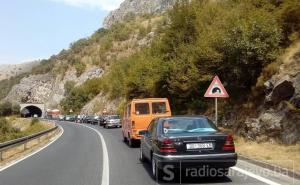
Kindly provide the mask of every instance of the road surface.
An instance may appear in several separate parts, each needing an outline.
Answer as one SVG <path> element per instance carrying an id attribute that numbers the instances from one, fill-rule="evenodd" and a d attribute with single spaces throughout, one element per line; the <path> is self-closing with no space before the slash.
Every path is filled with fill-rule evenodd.
<path id="1" fill-rule="evenodd" d="M 55 142 L 40 152 L 2 171 L 0 169 L 0 185 L 106 185 L 109 180 L 109 185 L 143 185 L 166 184 L 180 184 L 179 178 L 172 183 L 156 182 L 152 179 L 151 174 L 150 164 L 147 163 L 143 164 L 139 161 L 139 148 L 129 148 L 122 140 L 120 129 L 104 129 L 97 126 L 86 125 L 94 130 L 88 128 L 84 126 L 72 123 L 62 122 L 58 123 L 63 127 L 64 131 L 63 135 Z M 278 176 L 278 174 L 271 174 L 271 176 L 263 176 L 256 174 L 263 172 L 265 173 L 269 171 L 248 163 L 240 161 L 236 167 L 230 170 L 230 176 L 223 178 L 182 178 L 181 182 L 185 184 L 246 184 L 250 185 L 259 184 L 270 184 L 274 185 L 283 184 L 300 184 L 300 181 L 284 176 Z M 106 152 L 109 159 L 106 168 L 103 159 Z M 99 135 L 103 136 L 107 150 L 103 150 L 103 144 Z M 108 179 L 104 178 L 106 174 Z"/>

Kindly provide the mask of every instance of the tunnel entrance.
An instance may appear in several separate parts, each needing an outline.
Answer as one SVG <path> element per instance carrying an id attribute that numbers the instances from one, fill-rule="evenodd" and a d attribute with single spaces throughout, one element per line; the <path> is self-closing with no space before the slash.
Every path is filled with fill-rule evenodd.
<path id="1" fill-rule="evenodd" d="M 26 106 L 28 107 L 24 107 L 21 111 L 21 116 L 24 117 L 33 117 L 37 116 L 38 117 L 42 117 L 42 111 L 39 107 L 33 106 Z"/>

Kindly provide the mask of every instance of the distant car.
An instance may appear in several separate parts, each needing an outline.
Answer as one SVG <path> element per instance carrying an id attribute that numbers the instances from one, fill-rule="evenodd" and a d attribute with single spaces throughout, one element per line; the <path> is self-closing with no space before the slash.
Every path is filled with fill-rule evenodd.
<path id="1" fill-rule="evenodd" d="M 92 124 L 94 119 L 94 118 L 95 117 L 90 115 L 86 117 L 85 120 L 86 123 Z"/>
<path id="2" fill-rule="evenodd" d="M 102 119 L 100 121 L 100 126 L 103 126 L 104 127 L 106 123 L 106 121 L 108 117 L 107 115 L 102 115 L 101 117 Z"/>
<path id="3" fill-rule="evenodd" d="M 63 115 L 59 115 L 58 120 L 60 121 L 64 121 L 65 120 L 65 116 Z"/>
<path id="4" fill-rule="evenodd" d="M 156 118 L 152 120 L 147 130 L 138 132 L 143 136 L 141 140 L 140 151 L 140 160 L 143 161 L 147 160 L 151 161 L 152 171 L 153 178 L 161 178 L 163 174 L 163 167 L 166 165 L 171 165 L 176 169 L 182 167 L 207 167 L 217 169 L 218 176 L 226 176 L 228 172 L 229 167 L 235 166 L 237 162 L 237 155 L 235 152 L 235 145 L 232 136 L 220 132 L 213 122 L 207 118 L 198 116 L 200 117 L 168 117 Z"/>
<path id="5" fill-rule="evenodd" d="M 75 116 L 69 115 L 68 114 L 65 118 L 65 121 L 75 122 Z"/>
<path id="6" fill-rule="evenodd" d="M 112 116 L 108 116 L 105 121 L 105 126 L 103 127 L 107 128 L 111 128 L 113 127 L 115 128 L 119 128 L 121 127 L 121 123 L 120 116 L 118 115 L 110 115 Z"/>
<path id="7" fill-rule="evenodd" d="M 103 123 L 104 119 L 102 116 L 97 116 L 99 115 L 93 117 L 93 119 L 92 124 L 99 125 L 101 124 L 102 121 Z"/>
<path id="8" fill-rule="evenodd" d="M 76 121 L 74 122 L 79 123 L 83 123 L 84 117 L 84 115 L 77 115 L 76 117 Z"/>
<path id="9" fill-rule="evenodd" d="M 88 116 L 86 115 L 84 115 L 82 119 L 82 123 L 87 123 Z"/>

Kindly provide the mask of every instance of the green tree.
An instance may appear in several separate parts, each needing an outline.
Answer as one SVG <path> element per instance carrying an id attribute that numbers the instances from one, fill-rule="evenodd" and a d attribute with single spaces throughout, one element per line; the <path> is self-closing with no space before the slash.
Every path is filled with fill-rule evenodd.
<path id="1" fill-rule="evenodd" d="M 12 115 L 12 103 L 11 103 L 7 101 L 5 102 L 0 104 L 0 115 L 3 116 L 7 116 Z"/>
<path id="2" fill-rule="evenodd" d="M 74 88 L 76 83 L 75 81 L 67 81 L 64 86 L 65 91 L 65 95 L 68 96 Z"/>

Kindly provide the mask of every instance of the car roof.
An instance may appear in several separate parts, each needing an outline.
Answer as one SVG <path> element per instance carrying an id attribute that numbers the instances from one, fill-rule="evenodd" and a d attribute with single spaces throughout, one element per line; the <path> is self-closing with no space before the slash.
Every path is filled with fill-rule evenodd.
<path id="1" fill-rule="evenodd" d="M 164 119 L 179 118 L 184 118 L 182 119 L 187 118 L 204 118 L 208 119 L 207 116 L 201 115 L 178 115 L 176 116 L 171 116 L 159 117 L 159 119 Z"/>
<path id="2" fill-rule="evenodd" d="M 142 99 L 133 99 L 131 100 L 135 102 L 142 101 L 163 101 L 161 100 L 165 101 L 168 99 L 166 98 L 146 98 Z"/>

